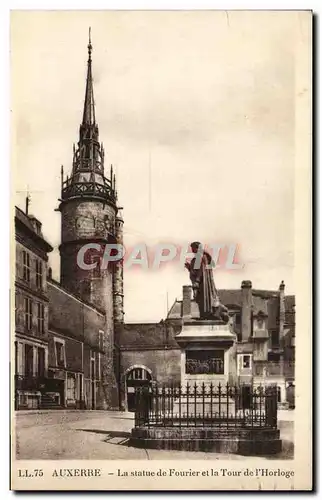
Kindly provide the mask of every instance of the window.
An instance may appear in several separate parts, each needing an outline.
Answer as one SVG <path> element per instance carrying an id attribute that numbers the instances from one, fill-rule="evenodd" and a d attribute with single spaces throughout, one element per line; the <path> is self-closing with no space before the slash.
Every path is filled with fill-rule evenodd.
<path id="1" fill-rule="evenodd" d="M 18 322 L 18 295 L 16 292 L 15 297 L 15 324 L 19 323 Z"/>
<path id="2" fill-rule="evenodd" d="M 25 344 L 25 374 L 28 378 L 28 376 L 33 376 L 33 346 L 28 344 Z"/>
<path id="3" fill-rule="evenodd" d="M 43 266 L 42 261 L 41 261 L 37 259 L 36 262 L 36 287 L 38 288 L 42 288 L 43 282 Z"/>
<path id="4" fill-rule="evenodd" d="M 30 281 L 30 256 L 28 252 L 24 250 L 23 253 L 23 279 L 29 283 Z"/>
<path id="5" fill-rule="evenodd" d="M 104 332 L 103 330 L 99 330 L 98 335 L 99 333 L 99 349 L 102 350 L 103 350 L 103 340 Z"/>
<path id="6" fill-rule="evenodd" d="M 45 371 L 45 349 L 43 348 L 38 347 L 38 376 L 40 377 L 44 377 Z"/>
<path id="7" fill-rule="evenodd" d="M 236 326 L 240 326 L 241 324 L 241 315 L 239 312 L 235 314 L 235 322 Z"/>
<path id="8" fill-rule="evenodd" d="M 278 346 L 279 344 L 279 331 L 277 330 L 273 330 L 271 333 L 271 342 L 272 346 Z"/>
<path id="9" fill-rule="evenodd" d="M 277 400 L 279 404 L 281 401 L 281 388 L 279 385 L 277 388 Z"/>
<path id="10" fill-rule="evenodd" d="M 251 356 L 249 355 L 243 355 L 243 363 L 242 365 L 243 369 L 250 369 L 251 365 Z"/>
<path id="11" fill-rule="evenodd" d="M 17 370 L 16 373 L 19 375 L 24 375 L 25 373 L 25 344 L 21 342 L 17 342 L 16 362 L 16 366 Z"/>
<path id="12" fill-rule="evenodd" d="M 43 334 L 44 332 L 44 304 L 40 303 L 37 303 L 37 332 Z"/>
<path id="13" fill-rule="evenodd" d="M 100 380 L 101 380 L 101 353 L 98 353 L 98 368 L 97 372 L 98 370 L 97 379 Z"/>
<path id="14" fill-rule="evenodd" d="M 238 363 L 238 370 L 239 374 L 249 374 L 249 373 L 252 369 L 252 355 L 250 354 L 239 354 L 237 355 Z"/>
<path id="15" fill-rule="evenodd" d="M 91 377 L 92 381 L 95 380 L 96 376 L 95 369 L 95 359 L 91 359 Z"/>
<path id="16" fill-rule="evenodd" d="M 26 330 L 31 330 L 32 328 L 32 302 L 30 298 L 25 298 L 24 301 L 24 306 L 25 322 L 25 326 Z"/>
<path id="17" fill-rule="evenodd" d="M 134 368 L 128 373 L 127 377 L 127 381 L 142 380 L 149 380 L 151 379 L 151 375 L 150 374 L 146 369 L 142 368 Z"/>
<path id="18" fill-rule="evenodd" d="M 268 354 L 268 361 L 279 362 L 280 360 L 280 353 L 270 352 Z"/>
<path id="19" fill-rule="evenodd" d="M 65 367 L 65 347 L 63 343 L 58 341 L 55 342 L 56 361 L 56 365 L 59 367 Z"/>

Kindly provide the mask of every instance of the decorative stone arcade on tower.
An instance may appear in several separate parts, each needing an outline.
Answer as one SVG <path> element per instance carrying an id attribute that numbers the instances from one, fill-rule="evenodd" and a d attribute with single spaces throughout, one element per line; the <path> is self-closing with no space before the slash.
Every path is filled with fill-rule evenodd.
<path id="1" fill-rule="evenodd" d="M 123 323 L 123 275 L 122 262 L 113 265 L 101 266 L 106 244 L 122 242 L 123 222 L 117 203 L 116 179 L 111 165 L 109 177 L 105 176 L 104 167 L 105 152 L 103 146 L 99 141 L 99 131 L 95 116 L 92 70 L 92 44 L 89 36 L 86 87 L 82 121 L 79 131 L 79 140 L 77 146 L 73 148 L 73 159 L 71 175 L 64 178 L 63 166 L 61 170 L 61 196 L 59 208 L 61 215 L 61 243 L 60 247 L 61 265 L 61 284 L 68 290 L 101 310 L 106 315 L 106 328 L 100 345 L 104 354 L 101 362 L 102 370 L 102 383 L 100 400 L 104 401 L 104 408 L 118 407 L 118 396 L 113 364 L 114 335 L 115 323 Z M 86 266 L 79 265 L 82 259 Z"/>

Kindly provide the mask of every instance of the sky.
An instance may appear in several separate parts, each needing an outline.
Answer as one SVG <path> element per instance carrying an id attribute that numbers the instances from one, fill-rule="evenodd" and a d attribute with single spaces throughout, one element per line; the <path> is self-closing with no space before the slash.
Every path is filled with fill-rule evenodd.
<path id="1" fill-rule="evenodd" d="M 296 37 L 301 29 L 301 19 L 298 12 L 268 11 L 264 12 L 222 11 L 193 12 L 67 11 L 15 11 L 11 17 L 11 60 L 12 174 L 15 203 L 24 209 L 26 190 L 31 194 L 30 211 L 43 223 L 43 234 L 54 247 L 50 260 L 54 278 L 59 279 L 60 213 L 56 211 L 60 194 L 60 167 L 62 163 L 66 173 L 71 171 L 73 142 L 77 142 L 85 91 L 88 32 L 89 25 L 92 32 L 94 93 L 97 123 L 106 154 L 106 172 L 112 162 L 116 170 L 119 201 L 123 209 L 125 247 L 130 248 L 141 242 L 151 248 L 158 243 L 165 242 L 181 246 L 196 240 L 206 244 L 237 244 L 239 249 L 238 260 L 244 265 L 240 270 L 216 269 L 214 275 L 217 288 L 239 288 L 242 280 L 251 279 L 254 288 L 276 290 L 283 279 L 286 285 L 286 293 L 294 293 L 294 213 L 295 97 Z M 125 270 L 125 321 L 161 321 L 175 298 L 181 299 L 182 285 L 190 284 L 188 274 L 177 261 L 158 270 L 142 270 L 138 266 Z"/>

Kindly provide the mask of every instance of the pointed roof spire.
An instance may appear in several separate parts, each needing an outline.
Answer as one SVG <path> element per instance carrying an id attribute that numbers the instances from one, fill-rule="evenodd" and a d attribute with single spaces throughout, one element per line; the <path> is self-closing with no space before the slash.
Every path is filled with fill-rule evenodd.
<path id="1" fill-rule="evenodd" d="M 95 116 L 94 97 L 93 90 L 92 67 L 92 60 L 91 56 L 92 52 L 91 33 L 91 28 L 89 28 L 89 37 L 88 50 L 87 73 L 86 86 L 84 106 L 83 117 L 82 125 L 91 125 L 95 124 Z"/>

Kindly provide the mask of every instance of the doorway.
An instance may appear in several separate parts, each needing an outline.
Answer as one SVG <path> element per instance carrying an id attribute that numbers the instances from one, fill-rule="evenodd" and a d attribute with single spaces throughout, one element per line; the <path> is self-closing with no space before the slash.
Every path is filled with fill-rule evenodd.
<path id="1" fill-rule="evenodd" d="M 135 406 L 135 391 L 137 387 L 146 387 L 150 385 L 152 380 L 152 376 L 150 372 L 147 368 L 141 367 L 134 367 L 128 371 L 126 375 L 126 388 L 127 410 L 130 412 L 134 412 L 136 407 Z"/>

